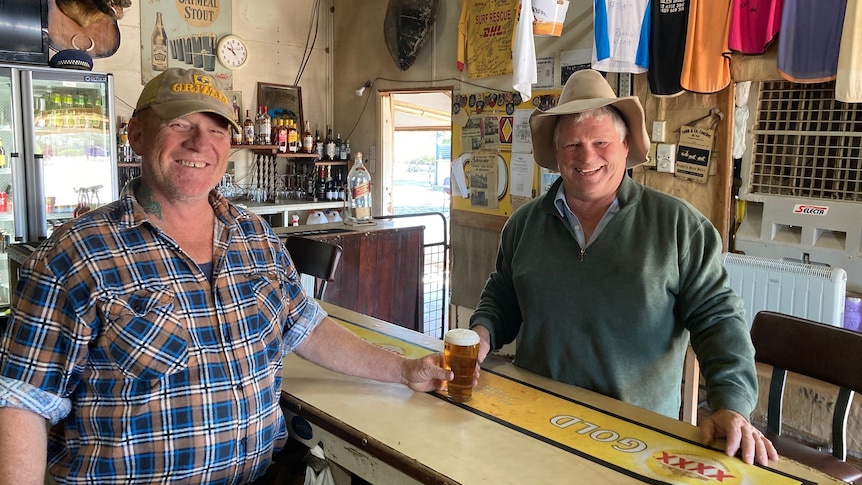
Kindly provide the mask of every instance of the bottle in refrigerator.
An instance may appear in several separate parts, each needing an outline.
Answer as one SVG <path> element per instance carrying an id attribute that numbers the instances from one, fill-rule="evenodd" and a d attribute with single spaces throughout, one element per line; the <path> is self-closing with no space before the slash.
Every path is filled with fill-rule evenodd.
<path id="1" fill-rule="evenodd" d="M 7 161 L 5 148 L 3 146 L 2 139 L 0 139 L 0 168 L 4 168 L 6 165 Z"/>
<path id="2" fill-rule="evenodd" d="M 127 127 L 127 123 L 123 121 L 118 134 L 118 161 L 121 163 L 130 163 L 135 161 L 132 148 L 131 148 L 128 136 Z"/>
<path id="3" fill-rule="evenodd" d="M 152 36 L 152 69 L 156 71 L 165 71 L 168 67 L 168 57 L 167 36 L 164 27 L 161 12 L 156 12 L 156 20 Z"/>
<path id="4" fill-rule="evenodd" d="M 366 222 L 371 220 L 372 203 L 371 190 L 371 176 L 364 164 L 362 158 L 362 152 L 356 152 L 354 164 L 348 175 L 347 183 L 348 187 L 347 193 L 348 199 L 348 220 L 354 222 Z"/>

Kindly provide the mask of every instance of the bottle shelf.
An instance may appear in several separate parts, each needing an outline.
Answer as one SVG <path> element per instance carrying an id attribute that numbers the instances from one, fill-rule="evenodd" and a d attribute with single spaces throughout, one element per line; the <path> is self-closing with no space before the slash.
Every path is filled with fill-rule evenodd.
<path id="1" fill-rule="evenodd" d="M 351 162 L 348 160 L 328 160 L 320 159 L 316 153 L 310 153 L 299 152 L 295 153 L 289 152 L 279 152 L 276 145 L 238 145 L 232 144 L 230 148 L 235 150 L 242 149 L 246 149 L 256 153 L 271 155 L 275 155 L 276 158 L 290 159 L 308 161 L 314 161 L 314 166 L 347 166 Z"/>

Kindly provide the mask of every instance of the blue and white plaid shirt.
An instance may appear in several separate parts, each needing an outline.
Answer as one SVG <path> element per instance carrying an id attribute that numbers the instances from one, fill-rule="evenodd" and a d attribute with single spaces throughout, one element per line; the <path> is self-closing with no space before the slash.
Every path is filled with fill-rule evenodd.
<path id="1" fill-rule="evenodd" d="M 209 197 L 216 216 L 212 283 L 176 243 L 151 223 L 128 186 L 119 200 L 68 223 L 37 249 L 24 265 L 12 304 L 13 312 L 6 327 L 0 330 L 0 405 L 32 410 L 55 423 L 49 435 L 48 469 L 60 483 L 243 483 L 263 475 L 274 452 L 282 447 L 287 433 L 279 402 L 283 356 L 297 347 L 323 318 L 326 313 L 303 292 L 297 274 L 280 240 L 260 218 L 231 204 L 214 192 Z"/>

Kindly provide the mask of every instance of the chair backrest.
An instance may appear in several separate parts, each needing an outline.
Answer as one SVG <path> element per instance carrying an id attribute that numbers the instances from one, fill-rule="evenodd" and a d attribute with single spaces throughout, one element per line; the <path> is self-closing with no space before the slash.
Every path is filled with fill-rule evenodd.
<path id="1" fill-rule="evenodd" d="M 781 405 L 787 371 L 810 377 L 839 387 L 839 394 L 833 411 L 832 435 L 833 457 L 846 462 L 847 441 L 846 436 L 848 414 L 853 398 L 854 391 L 862 391 L 862 334 L 822 323 L 775 312 L 761 311 L 755 317 L 750 334 L 756 351 L 755 360 L 773 367 L 773 374 L 770 386 L 767 408 L 767 431 L 781 436 Z"/>
<path id="2" fill-rule="evenodd" d="M 314 298 L 323 299 L 327 282 L 333 282 L 343 251 L 341 246 L 323 241 L 299 236 L 290 236 L 285 240 L 285 245 L 298 272 L 315 277 L 315 285 Z"/>

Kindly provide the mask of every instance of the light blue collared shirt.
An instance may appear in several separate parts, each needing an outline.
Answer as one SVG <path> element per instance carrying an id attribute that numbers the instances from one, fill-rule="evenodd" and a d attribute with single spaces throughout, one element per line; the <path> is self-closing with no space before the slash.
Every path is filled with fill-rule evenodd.
<path id="1" fill-rule="evenodd" d="M 558 189 L 554 200 L 554 204 L 560 214 L 565 218 L 573 232 L 577 242 L 582 249 L 587 248 L 600 235 L 611 219 L 617 215 L 620 211 L 618 199 L 615 197 L 612 203 L 598 224 L 591 236 L 590 241 L 585 241 L 585 237 L 583 229 L 576 215 L 572 212 L 567 203 L 564 192 L 564 184 L 561 184 Z"/>

